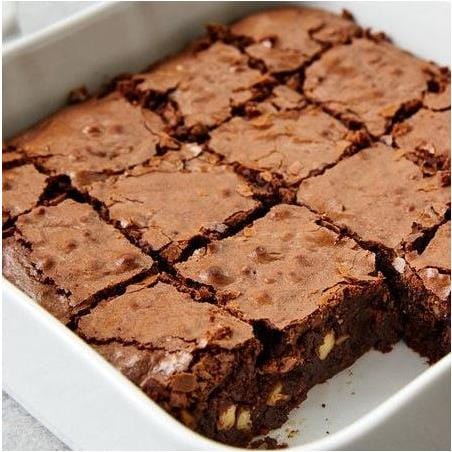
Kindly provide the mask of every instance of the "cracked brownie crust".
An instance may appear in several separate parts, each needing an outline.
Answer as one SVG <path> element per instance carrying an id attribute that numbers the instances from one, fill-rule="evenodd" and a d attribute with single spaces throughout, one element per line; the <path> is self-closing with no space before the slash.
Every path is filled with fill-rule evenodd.
<path id="1" fill-rule="evenodd" d="M 124 175 L 108 179 L 103 182 L 96 183 L 87 189 L 91 197 L 101 202 L 107 216 L 134 238 L 141 247 L 149 252 L 157 251 L 171 262 L 178 260 L 196 242 L 205 242 L 209 237 L 220 238 L 251 218 L 261 206 L 260 202 L 253 198 L 253 188 L 227 167 L 211 164 L 206 159 L 196 158 L 186 162 L 178 158 L 179 152 L 152 160 L 148 166 L 138 167 Z"/>
<path id="2" fill-rule="evenodd" d="M 250 119 L 239 117 L 234 118 L 218 128 L 211 133 L 211 139 L 208 145 L 211 150 L 223 156 L 230 162 L 236 162 L 243 166 L 262 172 L 267 171 L 274 173 L 282 177 L 286 183 L 293 184 L 336 163 L 340 158 L 354 150 L 354 146 L 352 133 L 342 124 L 316 107 L 307 107 L 300 110 L 290 110 L 266 108 L 262 114 Z"/>
<path id="3" fill-rule="evenodd" d="M 246 18 L 232 25 L 231 32 L 235 35 L 246 37 L 253 42 L 244 49 L 254 59 L 263 61 L 268 69 L 272 72 L 281 72 L 292 71 L 302 66 L 322 50 L 326 45 L 348 41 L 351 37 L 359 34 L 360 28 L 348 16 L 341 17 L 316 9 L 285 8 L 256 14 Z"/>
<path id="4" fill-rule="evenodd" d="M 422 61 L 384 41 L 376 42 L 366 39 L 354 39 L 350 45 L 337 46 L 327 52 L 317 61 L 307 68 L 304 89 L 306 96 L 314 101 L 321 103 L 333 113 L 352 123 L 355 122 L 364 125 L 373 136 L 381 136 L 398 112 L 415 108 L 422 103 L 424 94 L 428 89 L 428 83 L 439 70 L 436 66 Z"/>
<path id="5" fill-rule="evenodd" d="M 252 439 L 282 425 L 292 410 L 305 399 L 311 387 L 332 377 L 372 348 L 386 352 L 400 339 L 434 363 L 450 351 L 450 70 L 422 60 L 393 46 L 385 36 L 362 29 L 346 11 L 341 16 L 315 9 L 288 7 L 256 13 L 233 24 L 209 26 L 206 35 L 179 53 L 138 73 L 118 76 L 94 97 L 81 87 L 70 94 L 70 105 L 3 144 L 3 275 L 70 328 L 168 412 L 190 428 L 228 445 L 251 446 Z"/>
<path id="6" fill-rule="evenodd" d="M 131 166 L 145 162 L 155 155 L 160 142 L 160 135 L 163 131 L 163 123 L 159 116 L 149 110 L 134 106 L 116 94 L 103 98 L 90 100 L 62 110 L 30 130 L 12 140 L 11 145 L 23 152 L 27 158 L 39 161 L 44 169 L 51 174 L 64 174 L 69 176 L 75 185 L 81 186 L 105 174 L 122 172 Z"/>
<path id="7" fill-rule="evenodd" d="M 101 220 L 96 212 L 88 205 L 67 200 L 56 206 L 45 207 L 41 206 L 22 216 L 16 222 L 14 235 L 3 242 L 3 271 L 7 277 L 61 320 L 67 322 L 77 313 L 93 304 L 107 293 L 119 289 L 121 285 L 129 282 L 152 268 L 153 260 L 132 245 L 115 229 Z"/>

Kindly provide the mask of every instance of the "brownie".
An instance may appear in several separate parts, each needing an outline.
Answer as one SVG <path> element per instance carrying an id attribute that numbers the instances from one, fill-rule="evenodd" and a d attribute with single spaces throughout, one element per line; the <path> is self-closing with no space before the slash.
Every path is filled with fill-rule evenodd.
<path id="1" fill-rule="evenodd" d="M 407 253 L 417 249 L 444 220 L 450 213 L 450 186 L 443 186 L 443 179 L 437 174 L 430 177 L 424 177 L 421 168 L 384 145 L 378 144 L 343 161 L 322 175 L 303 181 L 300 186 L 297 197 L 299 202 L 308 206 L 323 215 L 344 231 L 355 237 L 368 248 L 377 251 L 384 267 L 390 276 L 395 263 Z M 410 304 L 421 297 L 409 278 L 401 279 L 392 274 L 393 282 L 403 305 Z M 443 300 L 446 312 L 451 301 Z M 437 321 L 444 326 L 443 318 L 440 314 Z M 429 354 L 432 359 L 437 355 Z"/>
<path id="2" fill-rule="evenodd" d="M 262 204 L 253 197 L 253 188 L 229 168 L 223 165 L 216 165 L 201 156 L 186 160 L 181 157 L 189 154 L 191 149 L 198 153 L 201 149 L 200 145 L 192 144 L 186 146 L 183 150 L 155 158 L 146 166 L 137 167 L 128 173 L 93 184 L 87 190 L 92 198 L 100 202 L 108 217 L 127 233 L 140 247 L 148 252 L 157 251 L 170 262 L 174 262 L 190 252 L 190 248 L 200 244 L 211 238 L 220 238 L 232 232 L 251 219 L 261 209 Z"/>
<path id="3" fill-rule="evenodd" d="M 240 440 L 241 433 L 248 436 L 251 429 L 250 418 L 251 403 L 256 396 L 254 385 L 255 363 L 260 346 L 253 334 L 251 326 L 237 319 L 215 306 L 192 301 L 189 296 L 181 293 L 171 286 L 159 282 L 149 287 L 144 285 L 130 286 L 124 295 L 101 302 L 79 321 L 77 331 L 89 343 L 161 406 L 191 428 L 213 437 L 232 443 Z"/>
<path id="4" fill-rule="evenodd" d="M 24 153 L 30 159 L 38 160 L 45 169 L 53 174 L 69 175 L 75 185 L 81 186 L 105 174 L 121 172 L 131 166 L 145 162 L 157 153 L 160 140 L 159 134 L 163 133 L 164 124 L 158 115 L 149 110 L 132 105 L 119 95 L 113 94 L 103 98 L 90 100 L 65 108 L 26 132 L 13 139 L 10 144 Z"/>
<path id="5" fill-rule="evenodd" d="M 407 254 L 404 259 L 398 256 L 393 262 L 393 266 L 399 274 L 397 279 L 401 288 L 401 299 L 404 303 L 403 310 L 406 323 L 405 330 L 405 339 L 411 347 L 429 358 L 433 362 L 439 359 L 450 351 L 450 301 L 451 279 L 450 232 L 450 221 L 441 225 L 427 244 Z"/>
<path id="6" fill-rule="evenodd" d="M 264 62 L 269 71 L 277 73 L 295 70 L 311 60 L 315 56 L 327 45 L 346 42 L 360 33 L 360 28 L 356 25 L 351 17 L 345 14 L 341 17 L 318 9 L 302 8 L 283 8 L 270 11 L 266 11 L 251 15 L 231 25 L 231 32 L 235 35 L 245 37 L 252 41 L 244 50 L 253 58 Z"/>
<path id="7" fill-rule="evenodd" d="M 450 111 L 433 111 L 426 109 L 421 109 L 414 115 L 402 122 L 396 124 L 392 132 L 396 144 L 404 153 L 407 156 L 415 162 L 421 165 L 426 174 L 432 174 L 439 170 L 446 170 L 450 171 L 450 158 L 451 148 L 450 144 L 451 126 L 451 118 Z"/>
<path id="8" fill-rule="evenodd" d="M 336 46 L 324 53 L 321 58 L 307 68 L 304 90 L 306 96 L 316 102 L 320 102 L 334 114 L 351 123 L 364 124 L 372 135 L 381 136 L 400 111 L 409 111 L 422 103 L 424 94 L 428 89 L 430 80 L 439 73 L 439 69 L 432 64 L 420 60 L 385 41 L 375 42 L 364 38 L 355 40 L 349 45 Z"/>
<path id="9" fill-rule="evenodd" d="M 88 204 L 81 204 L 71 200 L 66 200 L 57 205 L 46 207 L 40 206 L 19 217 L 16 223 L 14 235 L 3 240 L 3 272 L 6 277 L 62 321 L 67 323 L 79 312 L 101 299 L 104 295 L 121 289 L 121 286 L 149 271 L 153 266 L 153 260 L 131 244 L 115 229 L 101 220 L 96 212 Z"/>
<path id="10" fill-rule="evenodd" d="M 400 339 L 433 363 L 450 351 L 450 71 L 396 48 L 385 36 L 362 29 L 347 12 L 337 15 L 316 9 L 285 7 L 254 14 L 229 26 L 211 25 L 206 34 L 181 52 L 138 73 L 117 76 L 93 97 L 82 87 L 71 92 L 68 106 L 3 144 L 3 272 L 6 277 L 89 344 L 166 411 L 192 429 L 215 440 L 234 446 L 272 445 L 272 441 L 251 442 L 255 438 L 283 425 L 292 409 L 299 406 L 311 388 L 346 368 L 371 348 L 386 352 Z"/>
<path id="11" fill-rule="evenodd" d="M 2 225 L 10 223 L 21 214 L 27 212 L 37 205 L 44 193 L 48 185 L 48 177 L 38 172 L 32 163 L 7 169 L 2 170 Z"/>
<path id="12" fill-rule="evenodd" d="M 289 98 L 290 89 L 286 88 L 284 95 L 278 93 L 260 108 L 262 114 L 250 118 L 244 117 L 235 117 L 212 132 L 208 146 L 214 152 L 222 156 L 230 163 L 237 163 L 244 167 L 263 172 L 268 172 L 278 175 L 287 184 L 293 184 L 309 176 L 321 172 L 326 168 L 333 165 L 344 156 L 356 150 L 360 136 L 352 133 L 342 123 L 315 106 L 306 106 L 300 109 L 294 107 L 294 99 Z M 298 95 L 292 90 L 292 98 Z"/>
<path id="13" fill-rule="evenodd" d="M 261 357 L 259 389 L 265 400 L 254 410 L 253 425 L 265 430 L 278 426 L 286 419 L 288 411 L 306 397 L 308 389 L 349 365 L 373 345 L 386 350 L 398 337 L 398 318 L 382 275 L 376 270 L 374 254 L 361 248 L 354 240 L 344 237 L 322 225 L 321 220 L 304 207 L 279 205 L 272 208 L 267 215 L 233 237 L 209 244 L 205 250 L 198 250 L 190 259 L 176 266 L 180 273 L 188 282 L 195 281 L 214 289 L 217 303 L 236 316 L 253 324 L 256 333 L 265 347 Z"/>
<path id="14" fill-rule="evenodd" d="M 268 82 L 268 78 L 259 71 L 248 66 L 248 60 L 239 50 L 232 46 L 217 42 L 206 49 L 198 52 L 187 52 L 183 55 L 174 57 L 155 67 L 150 72 L 138 75 L 134 78 L 138 83 L 136 89 L 144 93 L 155 92 L 164 92 L 171 90 L 168 97 L 177 104 L 178 110 L 183 119 L 185 127 L 189 129 L 199 128 L 203 130 L 217 125 L 230 117 L 232 109 L 245 103 L 257 94 L 254 89 L 257 85 Z"/>

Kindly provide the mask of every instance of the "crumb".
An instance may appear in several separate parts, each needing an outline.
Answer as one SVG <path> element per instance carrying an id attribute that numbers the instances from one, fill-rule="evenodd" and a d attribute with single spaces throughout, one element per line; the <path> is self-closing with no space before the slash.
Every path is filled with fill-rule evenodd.
<path id="1" fill-rule="evenodd" d="M 251 449 L 272 450 L 288 448 L 288 445 L 285 443 L 279 443 L 276 439 L 266 436 L 266 437 L 254 441 L 249 444 L 247 448 Z"/>

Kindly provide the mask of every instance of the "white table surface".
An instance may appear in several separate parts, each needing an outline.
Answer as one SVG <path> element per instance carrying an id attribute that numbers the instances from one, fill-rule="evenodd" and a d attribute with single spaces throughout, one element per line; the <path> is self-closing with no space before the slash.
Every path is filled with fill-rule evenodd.
<path id="1" fill-rule="evenodd" d="M 2 396 L 2 450 L 46 450 L 51 451 L 68 450 L 67 446 L 63 443 L 27 412 L 16 402 L 3 391 Z M 15 9 L 16 22 L 15 26 L 7 29 L 13 33 L 2 38 L 6 41 L 13 40 L 19 36 L 32 33 L 96 3 L 92 1 L 82 2 L 48 2 L 44 1 L 30 2 L 3 2 L 2 12 L 4 17 L 11 9 Z"/>

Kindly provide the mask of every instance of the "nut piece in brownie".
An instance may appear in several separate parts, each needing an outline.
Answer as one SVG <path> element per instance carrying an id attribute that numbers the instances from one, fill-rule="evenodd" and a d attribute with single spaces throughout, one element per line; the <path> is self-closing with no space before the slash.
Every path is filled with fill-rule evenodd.
<path id="1" fill-rule="evenodd" d="M 159 282 L 152 287 L 129 286 L 125 294 L 102 302 L 79 320 L 76 332 L 161 406 L 188 426 L 212 438 L 229 443 L 240 443 L 252 434 L 251 413 L 257 394 L 254 384 L 255 364 L 260 345 L 253 335 L 251 326 L 235 318 L 226 312 L 210 304 L 193 302 L 188 295 L 180 293 L 172 286 Z"/>
<path id="2" fill-rule="evenodd" d="M 262 204 L 253 197 L 253 189 L 241 178 L 226 166 L 210 163 L 208 159 L 201 156 L 185 161 L 178 156 L 188 154 L 190 149 L 201 149 L 199 145 L 189 144 L 180 151 L 168 153 L 164 156 L 155 158 L 146 166 L 137 167 L 132 171 L 117 177 L 112 177 L 92 185 L 87 190 L 91 197 L 101 203 L 109 218 L 127 233 L 137 244 L 148 252 L 159 251 L 170 263 L 178 260 L 192 246 L 211 238 L 221 238 L 251 219 Z"/>
<path id="3" fill-rule="evenodd" d="M 265 63 L 266 67 L 272 72 L 282 72 L 295 70 L 307 62 L 320 52 L 327 44 L 346 42 L 360 33 L 360 28 L 346 15 L 340 16 L 316 9 L 304 8 L 283 8 L 258 13 L 247 17 L 231 26 L 231 32 L 235 35 L 248 38 L 254 42 L 245 49 L 250 56 Z"/>
<path id="4" fill-rule="evenodd" d="M 317 107 L 310 106 L 300 109 L 286 109 L 285 106 L 297 105 L 288 96 L 286 91 L 283 95 L 278 93 L 258 108 L 263 112 L 259 115 L 250 118 L 244 117 L 235 117 L 212 132 L 208 146 L 214 152 L 225 157 L 227 161 L 237 163 L 246 168 L 262 172 L 269 172 L 283 178 L 286 183 L 293 184 L 334 164 L 345 155 L 353 152 L 360 138 L 359 133 L 353 134 L 340 122 Z M 300 95 L 292 90 L 292 97 Z"/>
<path id="5" fill-rule="evenodd" d="M 382 276 L 376 271 L 374 254 L 363 249 L 352 239 L 342 237 L 322 225 L 322 221 L 303 206 L 277 205 L 267 215 L 236 235 L 208 245 L 206 249 L 197 251 L 190 259 L 176 266 L 188 285 L 192 280 L 215 289 L 217 302 L 235 315 L 252 323 L 264 346 L 264 353 L 261 357 L 259 387 L 263 400 L 253 413 L 253 424 L 264 430 L 282 425 L 291 407 L 303 401 L 310 387 L 325 380 L 352 363 L 373 345 L 386 350 L 397 338 L 397 317 Z"/>
<path id="6" fill-rule="evenodd" d="M 439 170 L 450 170 L 450 159 L 451 147 L 450 143 L 451 129 L 451 116 L 450 111 L 434 111 L 422 109 L 406 120 L 395 125 L 392 132 L 396 145 L 401 148 L 405 156 L 421 166 L 425 174 L 433 174 Z"/>
<path id="7" fill-rule="evenodd" d="M 151 111 L 131 104 L 115 93 L 103 98 L 89 100 L 61 110 L 31 129 L 13 139 L 10 144 L 23 152 L 27 157 L 39 160 L 43 167 L 53 174 L 67 174 L 77 186 L 82 185 L 105 174 L 120 172 L 131 166 L 145 162 L 156 154 L 164 124 L 160 117 Z"/>
<path id="8" fill-rule="evenodd" d="M 365 125 L 370 133 L 376 136 L 382 135 L 395 116 L 401 111 L 407 111 L 420 105 L 432 76 L 439 71 L 437 67 L 414 57 L 385 41 L 377 42 L 367 39 L 356 39 L 349 45 L 336 46 L 324 53 L 321 58 L 307 69 L 304 90 L 307 97 L 321 103 L 333 113 L 341 116 L 344 120 Z"/>
<path id="9" fill-rule="evenodd" d="M 176 103 L 186 128 L 192 129 L 198 126 L 203 130 L 221 123 L 231 115 L 232 108 L 243 104 L 259 94 L 258 85 L 268 81 L 267 77 L 262 75 L 259 71 L 248 66 L 248 59 L 237 48 L 218 42 L 208 48 L 197 53 L 189 52 L 172 58 L 153 68 L 150 72 L 136 75 L 134 80 L 138 81 L 136 88 L 139 92 L 158 92 L 170 90 L 169 99 Z"/>
<path id="10" fill-rule="evenodd" d="M 38 172 L 32 164 L 27 164 L 7 169 L 2 170 L 2 225 L 10 223 L 20 215 L 30 210 L 38 204 L 45 192 L 48 185 L 48 177 Z"/>
<path id="11" fill-rule="evenodd" d="M 445 220 L 450 206 L 450 187 L 444 186 L 439 175 L 424 177 L 421 169 L 409 160 L 404 158 L 392 149 L 382 145 L 376 145 L 344 160 L 322 175 L 303 181 L 298 190 L 298 201 L 309 206 L 320 214 L 324 215 L 338 226 L 358 238 L 369 247 L 378 251 L 383 263 L 390 272 L 397 268 L 398 258 L 402 258 L 407 250 L 415 249 L 418 243 L 422 243 L 431 231 Z M 401 280 L 395 276 L 397 289 L 401 293 L 402 303 L 407 304 L 418 298 L 410 279 Z"/>
<path id="12" fill-rule="evenodd" d="M 121 286 L 153 268 L 153 260 L 132 245 L 115 229 L 101 220 L 98 215 L 89 205 L 77 203 L 71 200 L 66 200 L 57 205 L 48 207 L 40 206 L 21 216 L 16 221 L 14 234 L 3 241 L 3 273 L 7 278 L 59 319 L 66 323 L 71 320 L 72 316 L 97 301 L 106 294 L 115 293 Z"/>
<path id="13" fill-rule="evenodd" d="M 434 361 L 439 359 L 450 351 L 450 302 L 451 280 L 451 266 L 450 243 L 451 238 L 450 221 L 439 227 L 427 245 L 408 254 L 404 260 L 399 257 L 394 260 L 393 265 L 400 275 L 398 276 L 409 289 L 409 295 L 404 297 L 405 304 L 403 308 L 406 320 L 405 331 L 405 339 L 412 348 Z"/>

